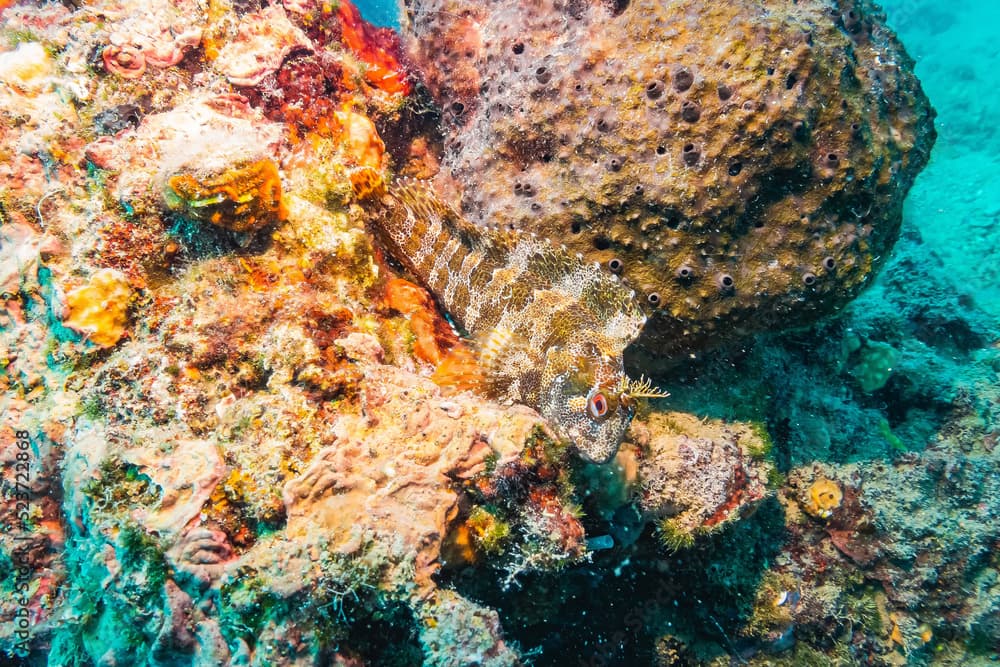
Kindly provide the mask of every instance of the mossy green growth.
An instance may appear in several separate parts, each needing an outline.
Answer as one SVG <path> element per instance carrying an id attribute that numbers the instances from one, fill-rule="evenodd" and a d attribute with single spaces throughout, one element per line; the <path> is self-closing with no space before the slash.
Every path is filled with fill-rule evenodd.
<path id="1" fill-rule="evenodd" d="M 486 475 L 490 475 L 494 473 L 500 460 L 499 454 L 491 450 L 484 458 L 484 471 Z"/>
<path id="2" fill-rule="evenodd" d="M 746 444 L 749 455 L 753 458 L 759 460 L 767 458 L 773 449 L 773 440 L 769 432 L 765 423 L 760 421 L 750 421 L 748 426 L 754 437 L 749 439 Z"/>
<path id="3" fill-rule="evenodd" d="M 143 474 L 135 464 L 126 463 L 114 455 L 103 460 L 96 475 L 85 483 L 82 488 L 83 493 L 91 499 L 95 511 L 102 513 L 120 513 L 125 508 L 137 505 L 152 506 L 159 502 L 160 490 L 147 475 Z"/>
<path id="4" fill-rule="evenodd" d="M 232 645 L 239 640 L 252 642 L 271 623 L 294 625 L 315 639 L 325 649 L 334 647 L 345 638 L 359 618 L 368 617 L 388 603 L 382 580 L 390 563 L 389 555 L 375 543 L 368 543 L 360 552 L 345 554 L 330 550 L 324 545 L 311 545 L 322 554 L 315 563 L 309 553 L 287 553 L 291 546 L 275 536 L 270 548 L 285 558 L 311 564 L 298 575 L 302 581 L 297 589 L 289 590 L 294 584 L 277 563 L 278 559 L 260 566 L 247 565 L 229 574 L 222 584 L 219 594 L 219 618 L 223 635 Z M 295 545 L 295 549 L 309 549 L 303 545 Z"/>
<path id="5" fill-rule="evenodd" d="M 907 448 L 901 439 L 893 433 L 887 420 L 881 419 L 878 425 L 879 433 L 886 441 L 893 450 L 903 452 L 907 451 Z"/>
<path id="6" fill-rule="evenodd" d="M 868 633 L 872 635 L 882 635 L 884 625 L 874 589 L 867 589 L 856 595 L 849 596 L 843 603 L 841 616 L 854 625 L 860 625 Z"/>
<path id="7" fill-rule="evenodd" d="M 36 33 L 29 29 L 25 28 L 16 28 L 3 31 L 3 38 L 10 49 L 14 49 L 21 43 L 41 42 L 40 38 Z"/>
<path id="8" fill-rule="evenodd" d="M 673 553 L 693 547 L 695 543 L 695 535 L 693 531 L 688 529 L 683 526 L 673 517 L 668 517 L 660 520 L 657 525 L 657 536 L 660 543 L 667 552 Z"/>
<path id="9" fill-rule="evenodd" d="M 135 521 L 108 514 L 103 517 L 92 513 L 89 522 L 96 527 L 88 536 L 73 538 L 67 549 L 67 584 L 64 591 L 66 615 L 73 620 L 55 627 L 49 664 L 64 665 L 92 664 L 78 658 L 106 654 L 117 664 L 143 664 L 161 627 L 165 596 L 165 583 L 170 571 L 162 544 Z M 113 547 L 117 566 L 113 569 L 107 553 L 108 546 Z"/>
<path id="10" fill-rule="evenodd" d="M 785 484 L 787 480 L 786 475 L 779 470 L 776 466 L 770 466 L 767 471 L 767 480 L 766 484 L 768 489 L 773 491 L 782 488 Z"/>
<path id="11" fill-rule="evenodd" d="M 794 578 L 786 574 L 778 574 L 768 570 L 763 575 L 757 589 L 755 600 L 751 613 L 742 631 L 746 635 L 756 637 L 762 637 L 775 632 L 780 632 L 792 622 L 791 611 L 792 606 L 789 602 L 789 596 L 797 594 L 797 586 Z"/>
<path id="12" fill-rule="evenodd" d="M 91 421 L 98 421 L 103 419 L 106 413 L 106 408 L 98 393 L 93 393 L 88 395 L 79 402 L 79 415 L 85 417 Z"/>
<path id="13" fill-rule="evenodd" d="M 789 651 L 771 659 L 765 663 L 770 667 L 829 667 L 833 665 L 850 664 L 854 661 L 841 662 L 837 656 L 844 651 L 839 644 L 835 644 L 829 655 L 803 642 L 799 642 Z"/>
<path id="14" fill-rule="evenodd" d="M 551 438 L 542 426 L 535 426 L 526 441 L 525 451 L 534 453 L 540 456 L 544 462 L 551 463 L 555 463 L 563 460 L 570 445 L 569 442 Z"/>
<path id="15" fill-rule="evenodd" d="M 477 506 L 471 512 L 466 524 L 470 530 L 477 546 L 487 554 L 496 554 L 500 553 L 510 537 L 511 531 L 510 524 L 501 518 L 497 509 L 492 507 Z"/>
<path id="16" fill-rule="evenodd" d="M 164 546 L 159 543 L 155 537 L 144 530 L 141 526 L 131 523 L 126 523 L 120 527 L 118 536 L 119 554 L 119 561 L 126 567 L 136 570 L 143 570 L 149 589 L 158 593 L 164 584 L 169 572 L 169 566 L 164 553 Z"/>
<path id="17" fill-rule="evenodd" d="M 267 619 L 275 617 L 282 612 L 285 606 L 281 598 L 268 589 L 266 577 L 249 568 L 242 568 L 230 574 L 220 587 L 220 624 L 224 637 L 234 638 L 246 635 L 257 636 Z"/>

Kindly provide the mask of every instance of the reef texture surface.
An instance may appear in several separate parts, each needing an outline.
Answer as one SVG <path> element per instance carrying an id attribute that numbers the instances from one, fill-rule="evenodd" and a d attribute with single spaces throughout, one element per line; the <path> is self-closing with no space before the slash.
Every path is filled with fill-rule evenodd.
<path id="1" fill-rule="evenodd" d="M 637 0 L 630 2 L 407 0 L 411 49 L 448 125 L 439 183 L 475 222 L 532 230 L 592 259 L 631 285 L 653 318 L 646 327 L 645 348 L 654 357 L 697 351 L 749 332 L 801 326 L 842 306 L 866 284 L 897 238 L 904 195 L 927 160 L 934 140 L 933 112 L 912 71 L 912 63 L 872 2 L 852 0 L 765 3 Z"/>
<path id="2" fill-rule="evenodd" d="M 161 2 L 138 14 L 131 5 L 111 2 L 75 10 L 58 5 L 8 7 L 3 14 L 2 221 L 3 476 L 2 649 L 12 660 L 65 665 L 284 664 L 517 664 L 519 651 L 505 642 L 496 611 L 439 584 L 442 568 L 477 565 L 507 588 L 534 572 L 564 569 L 615 543 L 580 522 L 586 482 L 574 479 L 583 464 L 538 412 L 510 401 L 501 405 L 435 374 L 452 353 L 473 359 L 424 289 L 394 276 L 365 230 L 366 212 L 355 199 L 350 176 L 362 169 L 384 174 L 390 162 L 377 127 L 406 126 L 414 81 L 402 65 L 395 34 L 364 24 L 351 4 L 284 3 L 258 9 Z M 685 512 L 687 532 L 713 532 L 762 497 L 769 464 L 744 441 L 730 440 L 708 472 L 716 480 L 673 513 Z M 633 465 L 604 511 L 629 505 L 642 484 Z M 657 472 L 663 484 L 685 484 L 680 465 Z M 653 451 L 656 438 L 628 451 Z M 632 525 L 636 538 L 652 515 Z"/>
<path id="3" fill-rule="evenodd" d="M 850 298 L 892 243 L 900 199 L 930 144 L 929 113 L 903 56 L 868 5 L 789 3 L 762 15 L 757 3 L 723 3 L 669 29 L 682 5 L 541 4 L 518 14 L 501 5 L 414 12 L 413 26 L 458 29 L 430 38 L 460 59 L 449 69 L 408 63 L 397 34 L 365 23 L 351 4 L 292 0 L 268 4 L 106 0 L 82 5 L 0 3 L 0 521 L 0 652 L 13 665 L 204 666 L 663 664 L 971 664 L 999 646 L 998 329 L 949 283 L 915 230 L 862 304 L 792 336 L 747 343 L 739 355 L 700 362 L 665 378 L 673 396 L 641 405 L 614 459 L 602 465 L 584 461 L 538 410 L 476 391 L 477 361 L 427 290 L 411 282 L 366 228 L 373 212 L 355 194 L 353 176 L 374 171 L 390 185 L 399 173 L 430 177 L 496 204 L 496 223 L 520 225 L 502 204 L 519 182 L 522 201 L 544 200 L 544 183 L 502 171 L 494 153 L 478 168 L 459 167 L 458 136 L 487 119 L 481 76 L 492 43 L 453 48 L 462 39 L 524 21 L 502 58 L 522 57 L 561 29 L 581 38 L 550 53 L 595 97 L 603 83 L 586 75 L 617 62 L 622 73 L 664 44 L 688 44 L 691 81 L 678 92 L 673 68 L 648 72 L 664 85 L 620 95 L 669 117 L 690 97 L 700 104 L 701 160 L 746 156 L 739 188 L 704 162 L 687 168 L 725 183 L 688 182 L 686 206 L 707 206 L 718 196 L 731 208 L 664 229 L 662 239 L 709 238 L 708 226 L 740 220 L 730 250 L 753 238 L 775 251 L 779 290 L 712 316 L 746 332 L 784 315 L 799 324 Z M 627 203 L 675 192 L 625 159 L 609 170 L 603 152 L 592 174 L 608 184 L 569 186 L 590 257 L 600 223 L 631 230 L 616 203 L 595 217 L 610 188 L 629 187 Z M 822 238 L 840 238 L 832 274 L 806 295 L 777 250 L 816 260 Z M 730 338 L 700 318 L 666 317 L 667 291 L 656 316 L 692 329 L 684 344 L 652 336 L 661 356 Z M 643 142 L 633 107 L 623 101 L 596 143 L 573 144 L 592 159 L 613 141 Z M 642 292 L 664 259 L 651 249 L 647 269 L 625 253 L 600 258 Z M 721 29 L 748 31 L 724 81 L 708 54 Z M 791 180 L 794 196 L 766 177 L 768 151 L 780 165 L 810 165 L 810 179 Z M 449 75 L 471 84 L 437 110 L 424 85 L 440 94 Z M 780 216 L 792 206 L 817 211 L 809 236 Z M 807 138 L 767 144 L 802 111 Z M 740 104 L 724 113 L 708 101 L 727 80 Z M 816 166 L 820 139 L 837 144 L 838 166 Z M 831 116 L 814 102 L 839 90 L 848 108 Z M 836 207 L 870 202 L 863 225 Z M 691 244 L 700 271 L 724 261 Z M 838 123 L 857 121 L 864 139 L 855 146 Z M 741 298 L 752 270 L 728 270 Z M 774 219 L 757 229 L 746 216 L 770 208 Z M 523 128 L 570 127 L 554 115 Z M 537 83 L 559 69 L 522 68 Z M 570 168 L 574 156 L 533 165 Z M 656 131 L 680 141 L 665 119 Z"/>

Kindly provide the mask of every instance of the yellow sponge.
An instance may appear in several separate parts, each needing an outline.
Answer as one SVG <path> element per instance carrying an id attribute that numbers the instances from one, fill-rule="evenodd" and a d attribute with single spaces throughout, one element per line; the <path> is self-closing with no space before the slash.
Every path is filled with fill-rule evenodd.
<path id="1" fill-rule="evenodd" d="M 86 284 L 70 292 L 66 297 L 66 302 L 68 314 L 64 321 L 65 326 L 80 332 L 92 343 L 101 347 L 110 347 L 116 344 L 124 334 L 128 319 L 127 311 L 132 292 L 127 279 L 121 272 L 111 269 L 102 269 L 93 275 Z"/>

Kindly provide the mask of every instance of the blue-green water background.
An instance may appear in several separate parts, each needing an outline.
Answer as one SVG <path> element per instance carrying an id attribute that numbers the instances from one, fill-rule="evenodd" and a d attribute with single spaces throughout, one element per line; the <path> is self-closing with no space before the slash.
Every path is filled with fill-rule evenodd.
<path id="1" fill-rule="evenodd" d="M 399 28 L 399 9 L 395 2 L 383 0 L 357 0 L 355 4 L 365 19 L 377 25 Z"/>
<path id="2" fill-rule="evenodd" d="M 1000 316 L 1000 120 L 996 107 L 996 92 L 1000 87 L 1000 1 L 987 0 L 888 0 L 884 4 L 888 19 L 917 63 L 916 70 L 938 114 L 936 125 L 939 135 L 930 163 L 917 182 L 907 201 L 906 219 L 917 226 L 925 241 L 939 254 L 957 283 L 973 294 L 980 306 L 995 316 Z"/>
<path id="3" fill-rule="evenodd" d="M 920 176 L 907 201 L 905 217 L 940 258 L 957 285 L 970 292 L 981 307 L 995 317 L 1000 317 L 1000 120 L 995 94 L 1000 88 L 1000 0 L 886 0 L 883 4 L 890 25 L 896 30 L 911 56 L 917 61 L 916 70 L 939 115 L 936 124 L 939 134 L 930 164 Z M 399 28 L 398 4 L 388 0 L 358 0 L 356 4 L 367 19 L 377 24 Z"/>

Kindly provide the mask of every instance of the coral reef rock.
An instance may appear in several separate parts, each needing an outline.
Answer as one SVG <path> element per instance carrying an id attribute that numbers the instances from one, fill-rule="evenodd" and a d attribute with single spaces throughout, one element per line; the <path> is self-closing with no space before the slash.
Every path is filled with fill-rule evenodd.
<path id="1" fill-rule="evenodd" d="M 439 181 L 474 222 L 528 229 L 561 242 L 624 278 L 653 316 L 643 338 L 651 356 L 677 355 L 755 331 L 802 325 L 843 305 L 865 285 L 897 238 L 904 196 L 927 159 L 934 139 L 933 112 L 912 71 L 913 64 L 873 3 L 866 0 L 816 0 L 764 4 L 749 0 L 710 4 L 696 0 L 609 2 L 408 0 L 408 29 L 414 54 L 448 124 Z"/>
<path id="2" fill-rule="evenodd" d="M 753 428 L 742 424 L 727 424 L 719 420 L 702 420 L 690 414 L 664 412 L 651 414 L 647 420 L 635 422 L 631 436 L 643 452 L 638 463 L 638 473 L 642 481 L 639 506 L 648 517 L 661 520 L 661 528 L 675 536 L 705 532 L 739 516 L 767 494 L 767 478 L 772 466 L 763 459 L 768 446 Z"/>

